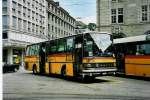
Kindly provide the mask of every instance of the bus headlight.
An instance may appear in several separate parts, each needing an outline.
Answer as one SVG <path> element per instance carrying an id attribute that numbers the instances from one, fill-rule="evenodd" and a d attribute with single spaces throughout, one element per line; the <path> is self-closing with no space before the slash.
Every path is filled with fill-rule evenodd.
<path id="1" fill-rule="evenodd" d="M 98 62 L 95 66 L 98 68 L 99 66 Z"/>
<path id="2" fill-rule="evenodd" d="M 86 67 L 92 67 L 92 65 L 90 64 L 86 64 Z"/>
<path id="3" fill-rule="evenodd" d="M 86 63 L 88 64 L 84 64 L 84 68 L 88 68 L 92 67 L 92 64 Z"/>

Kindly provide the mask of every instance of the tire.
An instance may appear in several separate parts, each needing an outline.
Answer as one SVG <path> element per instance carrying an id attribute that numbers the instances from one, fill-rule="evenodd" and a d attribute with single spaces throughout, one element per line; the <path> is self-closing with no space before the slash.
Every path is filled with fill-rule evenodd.
<path id="1" fill-rule="evenodd" d="M 38 72 L 37 73 L 37 69 L 36 65 L 33 65 L 32 72 L 33 70 L 33 74 L 37 74 Z"/>
<path id="2" fill-rule="evenodd" d="M 64 67 L 62 67 L 61 71 L 61 75 L 64 79 L 66 76 L 66 68 Z"/>

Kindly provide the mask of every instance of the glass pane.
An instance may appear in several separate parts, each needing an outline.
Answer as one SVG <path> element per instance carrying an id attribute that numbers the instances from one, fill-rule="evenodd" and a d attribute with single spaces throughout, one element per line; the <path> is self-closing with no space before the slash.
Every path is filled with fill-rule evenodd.
<path id="1" fill-rule="evenodd" d="M 7 14 L 7 7 L 6 7 L 4 8 L 3 9 L 3 14 Z"/>
<path id="2" fill-rule="evenodd" d="M 13 16 L 13 27 L 16 28 L 16 17 Z"/>
<path id="3" fill-rule="evenodd" d="M 3 15 L 2 19 L 3 23 L 2 21 L 3 25 L 3 27 L 6 27 L 8 23 L 7 24 L 8 20 L 8 16 L 4 15 Z"/>
<path id="4" fill-rule="evenodd" d="M 142 8 L 142 12 L 147 12 L 147 11 L 148 6 L 147 5 L 143 5 Z"/>
<path id="5" fill-rule="evenodd" d="M 112 23 L 116 23 L 116 16 L 112 16 Z"/>
<path id="6" fill-rule="evenodd" d="M 67 38 L 67 51 L 71 51 L 73 48 L 73 38 L 69 38 L 68 40 Z"/>
<path id="7" fill-rule="evenodd" d="M 7 0 L 3 0 L 2 5 L 3 7 L 7 7 Z"/>
<path id="8" fill-rule="evenodd" d="M 54 41 L 50 43 L 50 53 L 56 53 L 57 49 L 57 43 L 58 42 Z"/>
<path id="9" fill-rule="evenodd" d="M 85 52 L 89 53 L 85 55 L 92 56 L 93 56 L 93 41 L 87 41 L 86 44 L 85 48 Z"/>
<path id="10" fill-rule="evenodd" d="M 51 52 L 54 52 L 52 53 L 56 52 L 57 47 L 55 46 L 51 46 Z"/>
<path id="11" fill-rule="evenodd" d="M 145 54 L 146 54 L 150 55 L 150 44 L 145 44 Z"/>
<path id="12" fill-rule="evenodd" d="M 58 51 L 60 52 L 65 51 L 65 44 L 64 40 L 60 40 L 58 43 Z"/>
<path id="13" fill-rule="evenodd" d="M 144 44 L 140 45 L 137 45 L 136 55 L 149 55 L 150 53 L 150 44 Z"/>
<path id="14" fill-rule="evenodd" d="M 93 39 L 95 43 L 102 52 L 104 52 L 112 43 L 110 35 L 105 33 L 104 34 L 100 33 L 92 33 L 90 34 Z"/>
<path id="15" fill-rule="evenodd" d="M 123 23 L 123 15 L 118 15 L 118 23 Z"/>
<path id="16" fill-rule="evenodd" d="M 112 15 L 116 14 L 116 9 L 112 9 L 111 12 Z"/>
<path id="17" fill-rule="evenodd" d="M 123 8 L 118 8 L 118 14 L 123 14 Z"/>

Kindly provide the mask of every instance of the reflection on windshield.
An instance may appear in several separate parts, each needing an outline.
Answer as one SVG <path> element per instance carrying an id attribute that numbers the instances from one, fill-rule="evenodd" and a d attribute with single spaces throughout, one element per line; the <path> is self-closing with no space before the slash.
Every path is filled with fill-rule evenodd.
<path id="1" fill-rule="evenodd" d="M 94 57 L 92 56 L 99 57 L 97 56 L 102 57 L 112 57 L 113 54 L 110 52 L 108 51 L 110 50 L 108 49 L 111 48 L 110 44 L 111 46 L 111 42 L 110 39 L 106 40 L 103 39 L 103 41 L 99 41 L 100 38 L 98 37 L 100 37 L 98 33 L 98 35 L 91 35 L 94 36 L 98 36 L 93 39 L 90 34 L 86 34 L 84 38 L 84 56 L 87 57 Z M 104 45 L 102 46 L 101 46 L 97 43 L 102 42 L 101 44 Z M 105 48 L 100 48 L 99 50 L 99 47 L 103 47 Z M 101 50 L 103 49 L 106 48 L 104 51 Z M 110 47 L 108 48 L 108 47 L 107 48 L 105 46 L 108 46 Z M 104 36 L 106 36 L 105 33 Z M 110 35 L 106 34 L 109 35 L 107 37 Z"/>
<path id="2" fill-rule="evenodd" d="M 108 34 L 96 33 L 92 33 L 90 34 L 96 44 L 101 51 L 104 52 L 112 43 L 111 38 L 110 40 L 110 35 Z"/>

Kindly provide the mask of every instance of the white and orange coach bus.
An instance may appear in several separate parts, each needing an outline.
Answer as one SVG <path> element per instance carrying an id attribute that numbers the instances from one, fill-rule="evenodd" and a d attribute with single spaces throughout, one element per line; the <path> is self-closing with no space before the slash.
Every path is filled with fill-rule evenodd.
<path id="1" fill-rule="evenodd" d="M 24 58 L 25 65 L 25 69 L 31 71 L 35 74 L 57 74 L 63 76 L 67 76 L 80 77 L 83 79 L 87 78 L 91 78 L 93 79 L 97 76 L 104 74 L 110 74 L 116 72 L 116 61 L 114 57 L 113 58 L 113 53 L 109 52 L 110 50 L 111 52 L 112 43 L 111 34 L 104 32 L 86 32 L 86 33 L 70 36 L 56 39 L 44 42 L 34 44 L 26 46 L 26 54 Z"/>
<path id="2" fill-rule="evenodd" d="M 114 46 L 116 53 L 116 63 L 118 70 L 117 72 L 122 73 L 126 75 L 139 76 L 146 77 L 150 77 L 150 35 L 142 35 L 138 36 L 135 36 L 123 38 L 117 39 L 114 40 Z"/>

